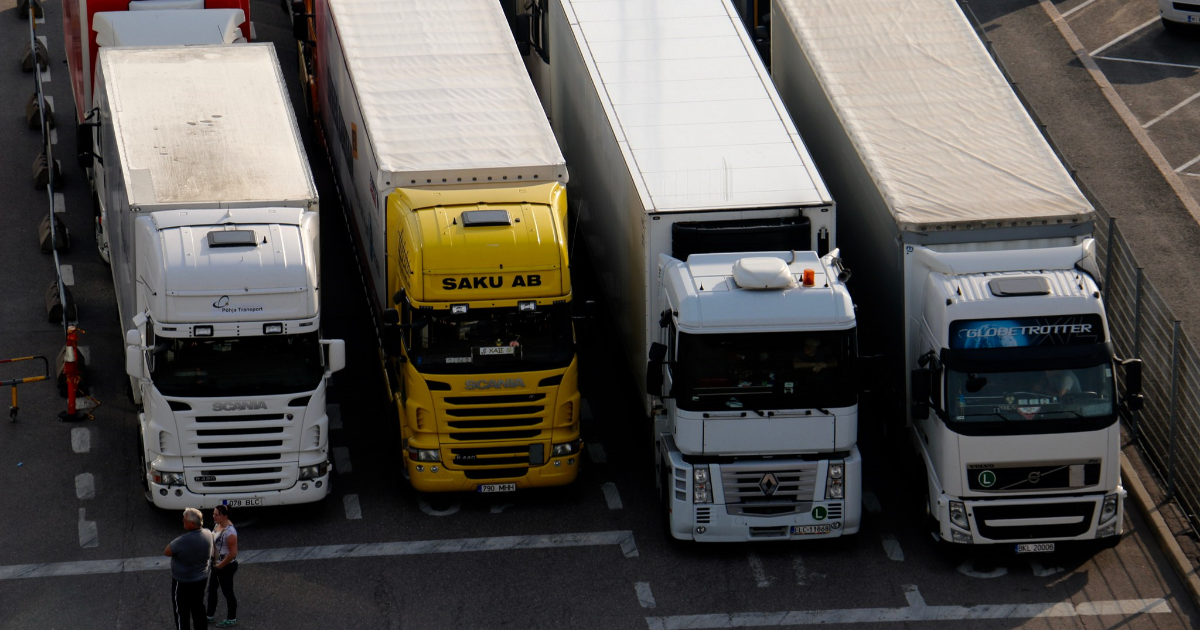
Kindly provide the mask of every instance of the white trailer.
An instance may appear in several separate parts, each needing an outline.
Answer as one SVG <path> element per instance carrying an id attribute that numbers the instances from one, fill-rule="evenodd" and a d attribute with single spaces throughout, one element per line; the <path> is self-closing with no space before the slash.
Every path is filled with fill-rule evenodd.
<path id="1" fill-rule="evenodd" d="M 93 178 L 111 245 L 111 262 L 133 399 L 144 408 L 138 415 L 144 488 L 148 499 L 163 508 L 275 505 L 318 501 L 329 492 L 328 430 L 325 401 L 326 379 L 344 364 L 343 341 L 320 339 L 318 198 L 274 50 L 269 44 L 238 46 L 176 46 L 156 48 L 104 48 L 99 55 L 95 99 L 100 118 L 92 134 Z"/>
<path id="2" fill-rule="evenodd" d="M 1112 345 L 1100 290 L 1092 236 L 1095 212 L 1026 111 L 954 0 L 773 0 L 771 24 L 772 71 L 776 85 L 840 205 L 839 227 L 848 262 L 867 273 L 855 292 L 863 308 L 864 347 L 888 357 L 890 379 L 906 385 L 893 426 L 907 426 L 921 476 L 913 480 L 937 538 L 955 543 L 1012 545 L 1016 552 L 1051 551 L 1058 541 L 1092 540 L 1115 545 L 1123 528 L 1123 497 L 1119 465 L 1119 410 Z M 1140 364 L 1127 364 L 1128 404 L 1140 405 Z"/>
<path id="3" fill-rule="evenodd" d="M 555 132 L 571 170 L 570 200 L 621 335 L 620 344 L 634 370 L 646 413 L 653 419 L 659 485 L 673 537 L 701 541 L 822 538 L 857 532 L 860 518 L 861 459 L 858 455 L 855 318 L 835 251 L 834 204 L 727 0 L 591 2 L 558 0 L 549 10 L 549 85 L 542 85 Z M 808 337 L 824 343 L 822 368 L 799 358 Z"/>

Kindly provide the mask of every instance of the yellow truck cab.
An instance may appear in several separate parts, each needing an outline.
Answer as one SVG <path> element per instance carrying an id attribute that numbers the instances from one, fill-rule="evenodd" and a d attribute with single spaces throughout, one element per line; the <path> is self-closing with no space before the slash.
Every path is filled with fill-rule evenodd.
<path id="1" fill-rule="evenodd" d="M 388 198 L 387 249 L 399 272 L 388 274 L 397 323 L 386 337 L 392 370 L 403 379 L 402 395 L 397 395 L 406 469 L 414 489 L 421 491 L 498 491 L 569 484 L 578 476 L 580 446 L 578 370 L 571 314 L 571 290 L 566 242 L 566 190 L 558 182 L 473 189 L 396 189 Z"/>

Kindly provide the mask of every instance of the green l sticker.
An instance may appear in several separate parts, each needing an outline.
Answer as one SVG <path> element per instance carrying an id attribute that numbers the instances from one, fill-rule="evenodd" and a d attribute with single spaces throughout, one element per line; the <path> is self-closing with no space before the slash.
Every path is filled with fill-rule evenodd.
<path id="1" fill-rule="evenodd" d="M 996 482 L 996 474 L 990 470 L 984 470 L 979 474 L 978 479 L 981 486 L 985 488 L 991 488 Z"/>
<path id="2" fill-rule="evenodd" d="M 827 517 L 828 512 L 826 507 L 819 505 L 813 508 L 811 512 L 813 518 L 818 521 L 823 520 Z"/>

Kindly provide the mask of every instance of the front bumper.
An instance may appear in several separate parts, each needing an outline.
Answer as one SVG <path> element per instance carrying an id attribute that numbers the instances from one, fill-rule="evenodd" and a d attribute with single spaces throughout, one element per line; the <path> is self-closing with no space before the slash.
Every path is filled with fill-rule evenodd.
<path id="1" fill-rule="evenodd" d="M 1019 543 L 1089 541 L 1120 536 L 1123 532 L 1125 488 L 1118 486 L 1114 491 L 1085 495 L 983 500 L 970 499 L 962 500 L 943 494 L 937 499 L 937 513 L 941 540 L 963 544 L 984 545 L 1011 545 Z M 950 501 L 964 502 L 970 527 L 968 531 L 950 521 Z M 1115 515 L 1101 523 L 1099 520 L 1105 495 L 1117 494 L 1117 509 Z"/>
<path id="2" fill-rule="evenodd" d="M 262 501 L 256 505 L 252 502 L 241 504 L 264 507 L 308 503 L 320 501 L 329 493 L 331 486 L 330 473 L 324 476 L 308 480 L 297 481 L 292 487 L 281 490 L 238 493 L 234 492 L 194 493 L 185 486 L 156 484 L 148 480 L 149 490 L 154 506 L 165 509 L 181 509 L 192 507 L 204 510 L 230 500 L 253 501 Z"/>
<path id="3" fill-rule="evenodd" d="M 515 477 L 501 476 L 485 478 L 468 478 L 468 470 L 456 469 L 447 469 L 442 462 L 414 462 L 405 451 L 404 462 L 412 487 L 419 492 L 465 492 L 476 491 L 481 484 L 514 484 L 518 490 L 541 487 L 549 487 L 569 485 L 577 478 L 582 462 L 582 451 L 568 456 L 551 458 L 545 465 L 526 467 L 524 474 Z M 472 470 L 472 477 L 476 477 L 484 471 Z M 493 470 L 502 471 L 507 469 L 500 468 Z"/>
<path id="4" fill-rule="evenodd" d="M 738 506 L 728 505 L 722 484 L 715 484 L 713 503 L 693 503 L 691 485 L 693 466 L 684 460 L 680 452 L 672 450 L 669 454 L 672 478 L 686 483 L 686 491 L 679 492 L 677 487 L 668 493 L 670 530 L 673 538 L 701 542 L 742 542 L 758 540 L 810 540 L 839 537 L 857 533 L 861 523 L 861 500 L 862 460 L 856 446 L 845 460 L 845 494 L 841 500 L 824 499 L 828 461 L 813 462 L 817 465 L 816 489 L 812 501 L 796 512 L 777 515 L 755 515 L 735 513 Z M 711 464 L 711 479 L 722 479 L 720 464 Z M 781 463 L 779 459 L 763 462 Z"/>

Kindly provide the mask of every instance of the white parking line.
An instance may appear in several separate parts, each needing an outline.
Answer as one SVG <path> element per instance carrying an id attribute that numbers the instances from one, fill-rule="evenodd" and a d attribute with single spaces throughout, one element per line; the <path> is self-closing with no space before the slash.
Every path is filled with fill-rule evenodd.
<path id="1" fill-rule="evenodd" d="M 1115 61 L 1139 64 L 1195 69 L 1200 68 L 1200 66 L 1184 64 L 1133 59 L 1102 56 L 1100 57 L 1095 57 L 1095 59 L 1107 61 Z"/>
<path id="2" fill-rule="evenodd" d="M 90 439 L 91 435 L 88 428 L 78 427 L 71 430 L 71 440 L 72 448 L 75 453 L 87 453 L 90 449 Z"/>
<path id="3" fill-rule="evenodd" d="M 589 443 L 588 446 L 589 455 L 593 463 L 606 463 L 606 454 L 602 445 L 598 443 Z"/>
<path id="4" fill-rule="evenodd" d="M 62 264 L 59 266 L 61 273 L 64 286 L 74 286 L 75 282 L 74 278 L 72 265 L 66 264 Z"/>
<path id="5" fill-rule="evenodd" d="M 608 506 L 610 510 L 614 510 L 623 509 L 623 505 L 617 488 L 615 484 L 611 482 L 608 482 L 602 485 L 602 489 Z"/>
<path id="6" fill-rule="evenodd" d="M 1062 13 L 1062 17 L 1067 17 L 1092 4 L 1097 0 L 1087 0 L 1087 1 L 1069 10 Z"/>
<path id="7" fill-rule="evenodd" d="M 95 498 L 95 487 L 93 474 L 88 473 L 83 473 L 76 476 L 75 481 L 76 492 L 77 498 L 83 500 Z"/>
<path id="8" fill-rule="evenodd" d="M 352 467 L 348 447 L 335 447 L 333 450 L 335 469 L 339 475 L 343 475 L 352 472 Z"/>
<path id="9" fill-rule="evenodd" d="M 239 550 L 239 564 L 306 561 L 336 559 L 520 550 L 558 548 L 592 547 L 613 545 L 619 546 L 624 557 L 635 558 L 639 555 L 632 531 L 625 530 L 566 534 L 373 543 L 266 549 Z M 0 580 L 105 574 L 168 569 L 171 561 L 166 557 L 156 556 L 124 559 L 0 566 Z"/>
<path id="10" fill-rule="evenodd" d="M 1048 603 L 965 606 L 928 606 L 915 586 L 907 585 L 906 590 L 907 607 L 846 609 L 802 611 L 732 613 L 659 617 L 645 617 L 649 630 L 659 630 L 746 627 L 845 624 L 857 626 L 872 623 L 904 623 L 920 621 L 982 620 L 995 619 L 1026 619 L 1052 617 L 1130 616 L 1140 614 L 1170 613 L 1171 609 L 1164 599 L 1134 599 L 1075 603 L 1070 601 Z"/>
<path id="11" fill-rule="evenodd" d="M 440 517 L 452 515 L 458 512 L 462 505 L 457 501 L 450 503 L 448 507 L 444 509 L 435 509 L 424 499 L 418 498 L 418 506 L 421 511 L 427 515 Z"/>
<path id="12" fill-rule="evenodd" d="M 95 522 L 86 520 L 86 509 L 80 508 L 78 512 L 78 533 L 80 546 L 84 548 L 93 548 L 98 547 L 98 529 Z"/>
<path id="13" fill-rule="evenodd" d="M 326 410 L 328 418 L 328 426 L 330 430 L 339 430 L 343 428 L 339 405 L 335 404 L 326 404 Z"/>
<path id="14" fill-rule="evenodd" d="M 1196 157 L 1175 169 L 1175 172 L 1182 172 L 1196 163 L 1200 161 L 1200 155 L 1196 156 Z"/>
<path id="15" fill-rule="evenodd" d="M 350 520 L 358 520 L 362 518 L 362 512 L 358 496 L 355 494 L 348 494 L 343 497 L 343 502 L 346 518 Z"/>
<path id="16" fill-rule="evenodd" d="M 1003 567 L 997 567 L 988 572 L 975 571 L 972 560 L 967 560 L 957 567 L 958 572 L 969 577 L 984 579 L 998 578 L 1007 574 L 1007 569 Z"/>
<path id="17" fill-rule="evenodd" d="M 1156 16 L 1153 18 L 1121 35 L 1104 45 L 1089 53 L 1093 58 L 1101 52 L 1118 43 L 1133 34 L 1155 23 L 1159 22 L 1160 18 Z"/>
<path id="18" fill-rule="evenodd" d="M 889 559 L 898 562 L 904 562 L 904 554 L 897 539 L 893 535 L 887 534 L 882 537 L 882 543 L 885 551 Z"/>
<path id="19" fill-rule="evenodd" d="M 1033 574 L 1038 577 L 1048 577 L 1064 571 L 1063 567 L 1052 567 L 1046 568 L 1042 566 L 1040 562 L 1032 561 L 1030 563 Z"/>
<path id="20" fill-rule="evenodd" d="M 767 576 L 762 561 L 753 551 L 748 553 L 748 561 L 754 578 L 758 587 L 762 588 L 769 587 L 772 583 Z"/>
<path id="21" fill-rule="evenodd" d="M 505 509 L 509 507 L 513 507 L 516 505 L 513 503 L 499 503 L 493 504 L 490 508 L 490 514 L 499 514 L 503 513 Z"/>
<path id="22" fill-rule="evenodd" d="M 807 585 L 808 572 L 802 557 L 796 554 L 793 558 L 793 572 L 797 586 L 803 586 Z"/>
<path id="23" fill-rule="evenodd" d="M 646 608 L 656 608 L 656 602 L 651 591 L 650 584 L 647 582 L 637 582 L 635 585 L 635 590 L 641 607 Z"/>
<path id="24" fill-rule="evenodd" d="M 1200 97 L 1200 92 L 1198 92 L 1187 98 L 1150 121 L 1142 125 L 1143 128 L 1148 128 L 1153 125 L 1184 107 L 1196 99 Z"/>

